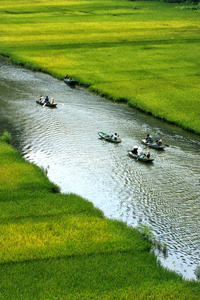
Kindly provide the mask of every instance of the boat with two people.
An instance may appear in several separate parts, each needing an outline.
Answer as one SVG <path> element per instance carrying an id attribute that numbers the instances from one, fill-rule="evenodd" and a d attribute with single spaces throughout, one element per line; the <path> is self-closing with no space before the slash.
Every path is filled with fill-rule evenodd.
<path id="1" fill-rule="evenodd" d="M 64 81 L 67 85 L 71 86 L 75 86 L 78 82 L 74 79 L 68 76 L 68 74 L 64 77 Z"/>
<path id="2" fill-rule="evenodd" d="M 101 139 L 111 142 L 116 143 L 120 143 L 122 140 L 117 133 L 111 135 L 107 135 L 107 134 L 102 132 L 98 132 L 98 136 L 99 135 Z"/>
<path id="3" fill-rule="evenodd" d="M 164 150 L 165 147 L 169 145 L 163 145 L 162 140 L 160 137 L 157 137 L 153 140 L 152 136 L 148 134 L 147 133 L 147 137 L 142 139 L 141 140 L 144 145 L 146 145 L 146 147 L 152 148 L 158 150 Z"/>

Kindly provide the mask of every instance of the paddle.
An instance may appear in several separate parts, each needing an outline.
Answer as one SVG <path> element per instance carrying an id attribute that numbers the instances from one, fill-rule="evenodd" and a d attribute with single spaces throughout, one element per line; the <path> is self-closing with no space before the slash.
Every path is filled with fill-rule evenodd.
<path id="1" fill-rule="evenodd" d="M 118 135 L 117 138 L 118 139 L 122 140 L 120 141 L 126 141 L 118 136 L 120 135 Z"/>
<path id="2" fill-rule="evenodd" d="M 56 103 L 60 105 L 64 105 L 66 104 L 60 103 Z"/>
<path id="3" fill-rule="evenodd" d="M 121 140 L 122 141 L 126 141 L 120 138 L 117 138 Z"/>
<path id="4" fill-rule="evenodd" d="M 44 107 L 45 106 L 47 102 L 45 102 L 43 106 Z"/>

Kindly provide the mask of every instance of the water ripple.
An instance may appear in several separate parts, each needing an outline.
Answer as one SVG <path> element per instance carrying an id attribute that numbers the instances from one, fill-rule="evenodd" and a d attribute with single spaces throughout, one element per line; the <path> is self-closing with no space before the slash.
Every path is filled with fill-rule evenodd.
<path id="1" fill-rule="evenodd" d="M 0 68 L 1 88 L 3 99 L 1 110 L 4 117 L 1 122 L 1 131 L 5 126 L 5 117 L 15 141 L 15 145 L 23 154 L 26 159 L 44 168 L 48 168 L 48 175 L 50 179 L 61 187 L 62 192 L 69 193 L 73 192 L 91 201 L 104 212 L 106 217 L 119 219 L 132 226 L 136 226 L 141 223 L 151 226 L 154 234 L 161 242 L 167 245 L 168 251 L 168 257 L 164 258 L 163 254 L 158 252 L 157 254 L 163 265 L 177 271 L 189 279 L 195 278 L 194 270 L 200 256 L 200 209 L 199 194 L 200 138 L 171 125 L 142 114 L 129 108 L 123 104 L 112 103 L 81 88 L 71 89 L 61 82 L 44 74 L 32 72 L 8 65 L 4 65 Z M 161 135 L 165 143 L 171 145 L 162 152 L 151 150 L 151 156 L 155 159 L 151 165 L 143 164 L 134 160 L 127 155 L 127 151 L 135 145 L 141 146 L 141 140 L 148 132 L 156 136 Z M 125 141 L 118 145 L 112 144 L 98 138 L 98 131 L 103 131 L 109 133 L 117 132 Z M 36 104 L 36 100 L 41 93 L 45 95 L 53 96 L 59 104 L 56 109 L 50 109 Z M 9 90 L 9 100 L 7 97 Z"/>

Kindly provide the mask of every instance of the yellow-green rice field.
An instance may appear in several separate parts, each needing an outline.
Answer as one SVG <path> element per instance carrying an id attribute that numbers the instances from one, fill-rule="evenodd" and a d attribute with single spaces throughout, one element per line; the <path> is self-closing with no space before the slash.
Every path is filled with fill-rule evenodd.
<path id="1" fill-rule="evenodd" d="M 150 299 L 199 300 L 200 284 L 194 281 L 186 281 L 180 276 L 163 268 L 156 260 L 155 256 L 150 253 L 151 245 L 136 229 L 131 228 L 120 222 L 106 219 L 101 211 L 97 209 L 89 202 L 76 195 L 59 193 L 59 188 L 49 181 L 41 169 L 23 159 L 17 151 L 0 138 L 0 268 L 0 300 L 17 300 L 78 299 L 141 299 Z"/>
<path id="2" fill-rule="evenodd" d="M 0 53 L 7 56 L 15 62 L 36 69 L 43 70 L 61 79 L 67 73 L 92 90 L 111 99 L 127 101 L 131 106 L 138 108 L 193 132 L 200 133 L 200 91 L 199 86 L 200 66 L 200 53 L 199 49 L 200 29 L 199 6 L 190 5 L 176 4 L 148 1 L 94 0 L 87 1 L 83 0 L 60 0 L 21 1 L 1 0 L 0 7 L 1 34 Z"/>

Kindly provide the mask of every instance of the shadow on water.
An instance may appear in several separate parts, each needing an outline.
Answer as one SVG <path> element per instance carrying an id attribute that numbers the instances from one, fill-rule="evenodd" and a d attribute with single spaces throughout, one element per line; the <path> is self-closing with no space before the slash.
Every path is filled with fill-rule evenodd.
<path id="1" fill-rule="evenodd" d="M 45 74 L 34 72 L 14 66 L 9 63 L 2 61 L 0 65 L 1 108 L 0 115 L 0 135 L 6 129 L 12 134 L 14 141 L 14 147 L 20 151 L 26 159 L 45 169 L 49 165 L 48 172 L 49 179 L 59 185 L 63 193 L 76 193 L 89 200 L 102 210 L 106 217 L 121 220 L 131 226 L 136 226 L 142 223 L 151 227 L 158 240 L 167 245 L 168 255 L 166 259 L 158 252 L 158 258 L 163 265 L 182 274 L 187 279 L 196 279 L 194 272 L 200 257 L 200 229 L 199 218 L 200 212 L 199 191 L 200 137 L 194 134 L 186 132 L 175 126 L 168 124 L 130 108 L 124 104 L 114 103 L 95 95 L 80 87 L 72 89 L 63 82 Z M 171 146 L 162 151 L 151 150 L 151 157 L 155 159 L 151 165 L 138 162 L 128 156 L 127 151 L 135 145 L 141 146 L 141 139 L 148 133 L 162 137 L 163 142 Z M 110 134 L 116 132 L 125 140 L 119 144 L 113 144 L 99 139 L 98 134 L 99 130 Z M 56 109 L 41 106 L 36 104 L 36 100 L 40 95 L 53 97 L 59 103 Z"/>

